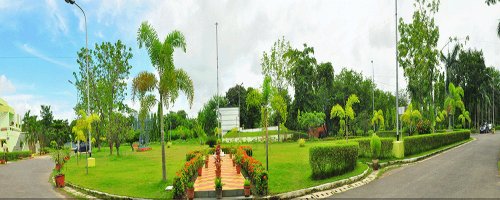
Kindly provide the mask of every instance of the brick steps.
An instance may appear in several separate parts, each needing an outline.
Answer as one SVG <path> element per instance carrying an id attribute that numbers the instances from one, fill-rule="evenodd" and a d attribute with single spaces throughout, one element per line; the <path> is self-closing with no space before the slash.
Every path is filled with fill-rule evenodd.
<path id="1" fill-rule="evenodd" d="M 221 168 L 221 176 L 223 184 L 223 197 L 230 197 L 243 196 L 244 192 L 243 190 L 244 178 L 242 174 L 236 174 L 236 167 L 232 167 L 232 161 L 227 154 L 221 157 L 222 161 Z M 214 156 L 209 156 L 209 161 L 208 168 L 203 167 L 202 176 L 198 176 L 194 184 L 196 198 L 208 198 L 215 197 L 215 193 L 214 182 L 216 177 L 215 174 L 215 166 L 214 162 L 215 160 Z"/>

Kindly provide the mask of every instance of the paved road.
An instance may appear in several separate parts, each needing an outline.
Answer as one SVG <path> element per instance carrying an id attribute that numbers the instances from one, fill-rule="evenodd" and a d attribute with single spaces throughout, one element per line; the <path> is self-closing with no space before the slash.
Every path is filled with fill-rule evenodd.
<path id="1" fill-rule="evenodd" d="M 495 134 L 475 135 L 476 140 L 467 144 L 444 153 L 422 162 L 388 171 L 384 176 L 364 186 L 360 187 L 332 196 L 334 198 L 364 198 L 368 197 L 379 198 L 469 198 L 475 197 L 478 198 L 500 198 L 500 177 L 498 176 L 497 164 L 500 148 L 500 131 Z"/>
<path id="2" fill-rule="evenodd" d="M 45 156 L 43 157 L 38 157 L 33 159 L 11 162 L 5 165 L 0 165 L 0 198 L 64 198 L 64 196 L 55 191 L 54 187 L 50 184 L 49 179 L 50 174 L 54 165 L 49 156 Z"/>

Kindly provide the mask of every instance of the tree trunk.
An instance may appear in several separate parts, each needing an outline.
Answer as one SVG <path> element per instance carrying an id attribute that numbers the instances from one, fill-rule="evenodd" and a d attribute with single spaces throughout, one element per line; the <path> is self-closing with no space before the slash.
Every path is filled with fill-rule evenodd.
<path id="1" fill-rule="evenodd" d="M 165 152 L 164 133 L 163 114 L 163 98 L 161 94 L 160 93 L 159 111 L 160 123 L 161 141 L 162 151 L 161 149 L 162 159 L 162 180 L 165 181 L 167 180 L 166 170 L 165 157 Z"/>
<path id="2" fill-rule="evenodd" d="M 108 155 L 112 155 L 113 149 L 113 143 L 110 139 L 108 142 L 109 142 L 110 154 Z"/>

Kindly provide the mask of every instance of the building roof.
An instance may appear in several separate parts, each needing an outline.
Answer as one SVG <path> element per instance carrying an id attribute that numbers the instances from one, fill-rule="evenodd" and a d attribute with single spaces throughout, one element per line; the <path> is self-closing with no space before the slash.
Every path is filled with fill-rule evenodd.
<path id="1" fill-rule="evenodd" d="M 10 106 L 9 106 L 7 102 L 1 98 L 0 99 L 0 112 L 8 112 L 13 114 L 15 113 L 14 109 Z"/>

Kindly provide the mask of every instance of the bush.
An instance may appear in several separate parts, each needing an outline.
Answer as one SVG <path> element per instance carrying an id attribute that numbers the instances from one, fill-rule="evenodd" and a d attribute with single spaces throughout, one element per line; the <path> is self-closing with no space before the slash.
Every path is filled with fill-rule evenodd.
<path id="1" fill-rule="evenodd" d="M 31 152 L 29 151 L 17 151 L 13 152 L 9 152 L 5 153 L 5 157 L 7 161 L 11 161 L 26 158 L 31 157 Z M 0 159 L 3 159 L 4 155 L 4 153 L 2 152 L 0 152 Z"/>
<path id="2" fill-rule="evenodd" d="M 298 141 L 299 147 L 305 147 L 305 139 L 299 139 Z"/>
<path id="3" fill-rule="evenodd" d="M 360 129 L 359 129 L 357 130 L 356 131 L 356 136 L 360 136 L 364 135 L 364 131 Z"/>
<path id="4" fill-rule="evenodd" d="M 375 133 L 380 137 L 384 138 L 385 137 L 396 137 L 396 130 L 393 130 L 389 131 L 379 131 Z M 400 133 L 401 135 L 401 132 Z"/>
<path id="5" fill-rule="evenodd" d="M 186 188 L 189 182 L 193 181 L 195 176 L 197 173 L 198 168 L 202 167 L 204 163 L 203 159 L 204 157 L 202 154 L 198 153 L 190 160 L 188 161 L 184 164 L 182 169 L 176 173 L 176 175 L 173 179 L 173 194 L 175 199 L 183 198 L 186 191 Z"/>
<path id="6" fill-rule="evenodd" d="M 378 159 L 380 155 L 381 151 L 381 141 L 379 137 L 375 134 L 373 134 L 370 141 L 371 155 L 372 159 Z"/>
<path id="7" fill-rule="evenodd" d="M 366 138 L 359 138 L 351 140 L 359 143 L 359 147 L 358 156 L 360 157 L 367 158 L 371 158 L 372 156 L 371 148 L 370 144 L 371 140 L 372 139 L 364 137 Z M 381 141 L 381 150 L 379 156 L 379 158 L 391 158 L 393 157 L 392 153 L 393 143 L 394 138 L 387 138 L 379 137 Z"/>
<path id="8" fill-rule="evenodd" d="M 189 161 L 195 157 L 199 154 L 202 154 L 200 155 L 205 156 L 207 151 L 205 150 L 197 150 L 189 152 L 186 155 L 186 161 Z"/>
<path id="9" fill-rule="evenodd" d="M 427 134 L 431 133 L 431 122 L 428 120 L 422 120 L 418 122 L 416 128 L 418 134 Z"/>
<path id="10" fill-rule="evenodd" d="M 210 137 L 208 137 L 206 141 L 206 144 L 210 146 L 209 147 L 213 148 L 216 144 L 217 142 L 217 138 L 216 138 L 212 136 Z"/>
<path id="11" fill-rule="evenodd" d="M 447 145 L 461 141 L 466 140 L 470 138 L 470 130 L 460 130 L 462 131 L 457 131 L 446 133 L 440 133 L 421 135 L 405 137 L 403 138 L 404 144 L 404 149 L 405 155 L 410 155 L 417 154 L 423 152 L 441 147 Z"/>
<path id="12" fill-rule="evenodd" d="M 337 143 L 331 146 L 325 146 L 311 147 L 309 151 L 309 161 L 311 166 L 312 172 L 312 178 L 317 179 L 321 179 L 339 175 L 352 170 L 355 168 L 358 155 L 359 146 L 357 142 L 351 142 L 347 143 Z"/>
<path id="13" fill-rule="evenodd" d="M 368 136 L 370 136 L 374 134 L 374 131 L 372 130 L 370 130 L 366 133 L 368 133 Z"/>
<path id="14" fill-rule="evenodd" d="M 253 183 L 255 192 L 252 193 L 259 196 L 267 195 L 268 187 L 268 174 L 261 162 L 247 154 L 247 152 L 252 152 L 251 147 L 245 146 L 240 146 L 237 150 L 235 157 L 235 161 L 240 165 L 242 170 L 247 174 L 251 182 Z"/>

